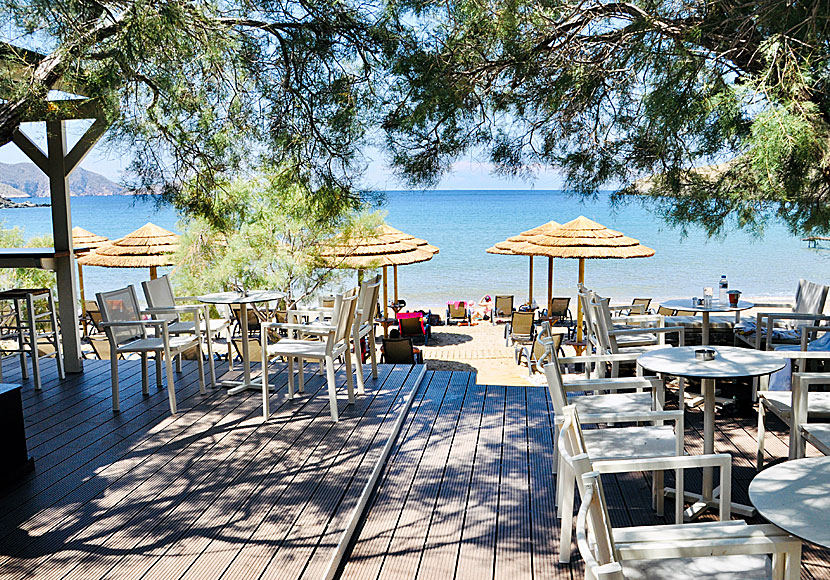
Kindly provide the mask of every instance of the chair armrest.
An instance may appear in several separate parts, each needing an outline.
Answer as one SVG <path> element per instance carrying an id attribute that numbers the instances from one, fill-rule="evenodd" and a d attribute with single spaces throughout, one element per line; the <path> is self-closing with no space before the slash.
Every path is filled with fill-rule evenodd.
<path id="1" fill-rule="evenodd" d="M 261 325 L 261 326 L 266 329 L 270 328 L 300 331 L 309 334 L 327 334 L 334 331 L 335 327 L 330 325 L 316 324 L 304 324 L 288 323 L 268 322 Z"/>
<path id="2" fill-rule="evenodd" d="M 684 328 L 680 326 L 673 326 L 671 327 L 658 327 L 636 328 L 629 329 L 609 330 L 608 332 L 609 336 L 627 335 L 669 333 L 677 332 L 684 333 Z"/>
<path id="3" fill-rule="evenodd" d="M 152 308 L 148 308 L 141 311 L 142 314 L 160 314 L 183 313 L 197 313 L 205 308 L 207 305 L 190 305 L 188 306 L 160 307 Z"/>
<path id="4" fill-rule="evenodd" d="M 563 385 L 566 392 L 574 392 L 594 390 L 599 390 L 613 392 L 625 389 L 653 389 L 662 387 L 662 380 L 655 378 L 629 377 L 631 378 L 610 379 L 606 378 L 590 379 L 580 379 L 564 382 Z"/>
<path id="5" fill-rule="evenodd" d="M 721 469 L 721 481 L 731 480 L 732 455 L 725 453 L 720 454 L 698 455 L 688 455 L 672 457 L 661 457 L 630 459 L 604 460 L 597 460 L 593 462 L 593 468 L 601 473 L 618 473 L 648 471 L 656 471 L 676 469 L 689 469 L 705 467 L 715 467 Z"/>
<path id="6" fill-rule="evenodd" d="M 149 326 L 167 326 L 169 323 L 165 320 L 142 320 L 138 321 L 124 321 L 102 322 L 100 324 L 103 328 L 112 327 L 125 326 L 130 327 L 134 326 L 138 327 Z"/>
<path id="7" fill-rule="evenodd" d="M 197 296 L 178 296 L 174 297 L 175 302 L 176 301 L 186 301 L 199 302 L 199 300 Z"/>
<path id="8" fill-rule="evenodd" d="M 613 321 L 617 322 L 623 321 L 626 322 L 661 322 L 665 320 L 665 317 L 662 315 L 646 314 L 636 314 L 632 315 L 628 315 L 616 317 Z"/>
<path id="9" fill-rule="evenodd" d="M 623 413 L 601 413 L 580 415 L 580 422 L 584 424 L 608 423 L 644 422 L 667 421 L 683 422 L 684 416 L 684 411 L 680 410 L 665 410 L 661 411 L 650 411 Z"/>

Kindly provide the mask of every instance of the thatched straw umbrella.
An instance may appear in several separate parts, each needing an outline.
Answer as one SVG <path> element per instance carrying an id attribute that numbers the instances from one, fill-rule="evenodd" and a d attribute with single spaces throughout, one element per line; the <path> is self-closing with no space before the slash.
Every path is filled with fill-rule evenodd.
<path id="1" fill-rule="evenodd" d="M 530 238 L 547 233 L 561 225 L 553 220 L 535 228 L 523 232 L 516 236 L 512 236 L 503 242 L 499 242 L 492 247 L 486 250 L 487 253 L 501 255 L 523 255 L 513 250 L 523 247 Z M 533 302 L 534 255 L 529 257 L 529 283 L 528 304 Z M 553 276 L 553 260 L 549 257 L 548 264 L 548 307 L 549 309 L 552 298 Z"/>
<path id="2" fill-rule="evenodd" d="M 621 233 L 608 228 L 583 216 L 581 216 L 561 226 L 545 233 L 530 237 L 524 244 L 514 249 L 515 253 L 534 256 L 546 256 L 550 258 L 570 258 L 579 260 L 579 283 L 584 285 L 584 259 L 620 259 L 649 257 L 654 255 L 655 250 L 641 245 L 638 240 L 628 237 Z M 582 336 L 582 305 L 578 303 L 577 339 L 581 344 Z"/>
<path id="3" fill-rule="evenodd" d="M 78 263 L 87 266 L 97 266 L 119 268 L 150 268 L 150 279 L 155 279 L 157 275 L 157 267 L 162 266 L 169 266 L 173 264 L 172 258 L 178 247 L 179 236 L 152 223 L 148 223 L 137 230 L 120 239 L 106 244 L 79 258 Z"/>
<path id="4" fill-rule="evenodd" d="M 384 287 L 383 297 L 384 303 L 384 319 L 388 318 L 388 288 L 387 267 L 392 265 L 394 273 L 394 299 L 398 301 L 397 267 L 431 260 L 440 249 L 422 240 L 384 224 L 378 228 L 378 233 L 368 236 L 352 239 L 342 244 L 335 239 L 320 254 L 328 264 L 337 268 L 351 268 L 359 270 L 382 267 Z M 386 335 L 386 325 L 383 331 Z"/>
<path id="5" fill-rule="evenodd" d="M 72 228 L 73 247 L 75 250 L 75 255 L 79 257 L 106 244 L 109 240 L 107 237 L 101 236 L 77 226 Z M 81 300 L 82 316 L 86 317 L 86 308 L 84 284 L 83 273 L 83 266 L 78 262 L 78 278 Z"/>

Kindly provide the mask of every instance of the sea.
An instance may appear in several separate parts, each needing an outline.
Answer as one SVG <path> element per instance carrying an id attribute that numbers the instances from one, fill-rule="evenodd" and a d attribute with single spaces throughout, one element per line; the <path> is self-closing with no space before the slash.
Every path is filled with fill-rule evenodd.
<path id="1" fill-rule="evenodd" d="M 588 260 L 585 266 L 585 284 L 616 302 L 625 302 L 634 297 L 650 297 L 656 300 L 702 295 L 704 286 L 716 287 L 721 275 L 727 275 L 730 289 L 742 290 L 745 297 L 792 298 L 800 277 L 823 282 L 830 280 L 830 247 L 808 248 L 806 242 L 788 232 L 782 224 L 771 223 L 761 236 L 745 231 L 730 231 L 716 239 L 693 227 L 684 234 L 638 204 L 612 205 L 609 192 L 586 200 L 563 191 L 462 190 L 458 191 L 388 191 L 378 205 L 390 225 L 427 241 L 441 250 L 431 261 L 398 268 L 399 297 L 406 300 L 408 307 L 443 311 L 448 301 L 481 299 L 485 295 L 514 294 L 517 304 L 529 300 L 529 257 L 486 254 L 486 249 L 495 243 L 552 220 L 563 223 L 582 215 L 627 235 L 656 250 L 653 258 Z M 149 222 L 179 232 L 179 216 L 172 208 L 155 204 L 152 200 L 127 196 L 75 197 L 71 198 L 72 224 L 115 240 Z M 88 298 L 100 291 L 138 283 L 148 277 L 148 270 L 85 267 L 84 279 Z M 0 209 L 0 218 L 6 226 L 21 226 L 26 238 L 51 233 L 50 208 Z M 554 262 L 554 296 L 576 296 L 577 260 L 557 258 Z M 541 304 L 547 295 L 547 258 L 534 259 L 533 297 Z"/>

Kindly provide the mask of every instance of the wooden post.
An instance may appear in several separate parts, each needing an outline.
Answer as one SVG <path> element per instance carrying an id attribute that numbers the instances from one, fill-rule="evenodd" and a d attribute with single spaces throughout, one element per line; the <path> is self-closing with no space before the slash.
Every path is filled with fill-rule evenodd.
<path id="1" fill-rule="evenodd" d="M 150 280 L 155 280 L 157 277 L 157 267 L 152 265 L 149 269 L 150 276 Z"/>
<path id="2" fill-rule="evenodd" d="M 552 292 L 553 288 L 553 258 L 548 256 L 548 295 L 547 306 L 548 314 L 549 316 L 551 311 L 552 305 L 552 300 L 553 296 Z"/>
<path id="3" fill-rule="evenodd" d="M 79 289 L 81 304 L 82 314 L 82 318 L 86 318 L 85 292 L 84 287 L 84 282 L 82 270 L 82 265 L 78 263 L 78 279 Z M 83 325 L 84 331 L 84 337 L 87 337 L 87 325 L 85 324 Z"/>
<path id="4" fill-rule="evenodd" d="M 75 271 L 68 180 L 68 175 L 75 164 L 80 163 L 80 159 L 73 159 L 73 166 L 67 167 L 67 159 L 65 121 L 57 120 L 46 121 L 47 147 L 47 173 L 50 183 L 51 207 L 54 248 L 59 257 L 55 259 L 57 279 L 58 307 L 61 324 L 63 349 L 66 373 L 77 373 L 83 371 L 76 305 L 76 275 Z"/>
<path id="5" fill-rule="evenodd" d="M 575 348 L 577 355 L 581 355 L 584 349 L 581 343 L 583 338 L 582 331 L 582 323 L 583 317 L 581 300 L 577 302 L 578 315 L 577 324 L 577 344 Z M 578 268 L 578 280 L 580 284 L 584 285 L 584 258 L 580 258 Z"/>
<path id="6" fill-rule="evenodd" d="M 397 306 L 398 300 L 398 278 L 397 263 L 393 267 L 394 290 L 394 301 Z"/>
<path id="7" fill-rule="evenodd" d="M 384 319 L 383 324 L 384 338 L 388 337 L 388 327 L 387 323 L 388 313 L 388 299 L 387 266 L 383 266 L 383 298 L 384 302 L 383 307 L 383 317 Z"/>
<path id="8" fill-rule="evenodd" d="M 533 256 L 530 256 L 529 261 L 529 291 L 528 306 L 532 305 L 533 299 L 533 287 L 534 271 Z"/>

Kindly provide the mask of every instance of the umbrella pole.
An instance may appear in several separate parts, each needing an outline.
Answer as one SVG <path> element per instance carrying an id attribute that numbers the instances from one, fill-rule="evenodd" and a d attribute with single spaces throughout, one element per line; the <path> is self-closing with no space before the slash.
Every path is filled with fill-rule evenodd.
<path id="1" fill-rule="evenodd" d="M 583 338 L 582 331 L 582 323 L 583 317 L 581 300 L 577 302 L 578 313 L 577 326 L 577 344 L 575 347 L 577 355 L 581 355 L 584 347 L 581 343 Z M 580 258 L 578 268 L 578 280 L 580 285 L 584 285 L 584 267 L 585 265 L 584 258 Z"/>
<path id="2" fill-rule="evenodd" d="M 529 292 L 528 305 L 531 306 L 533 301 L 533 283 L 534 271 L 533 256 L 530 256 L 529 261 Z"/>
<path id="3" fill-rule="evenodd" d="M 155 266 L 151 266 L 150 269 L 150 278 L 151 280 L 155 280 L 157 277 L 157 267 Z"/>
<path id="4" fill-rule="evenodd" d="M 548 315 L 550 315 L 552 304 L 553 275 L 553 258 L 548 256 L 548 296 L 547 305 Z"/>
<path id="5" fill-rule="evenodd" d="M 358 269 L 357 272 L 357 277 L 358 285 L 362 284 L 363 278 L 363 271 L 362 269 Z"/>
<path id="6" fill-rule="evenodd" d="M 78 278 L 80 295 L 82 310 L 82 319 L 86 319 L 85 291 L 84 288 L 84 282 L 82 270 L 82 265 L 78 264 Z M 83 323 L 83 329 L 84 337 L 87 338 L 87 325 Z"/>
<path id="7" fill-rule="evenodd" d="M 398 300 L 398 274 L 397 265 L 393 265 L 394 292 L 394 301 L 397 306 Z"/>
<path id="8" fill-rule="evenodd" d="M 383 265 L 383 297 L 384 301 L 383 310 L 383 316 L 384 320 L 383 324 L 384 338 L 388 338 L 388 327 L 387 323 L 388 315 L 388 294 L 387 271 L 387 266 Z"/>

